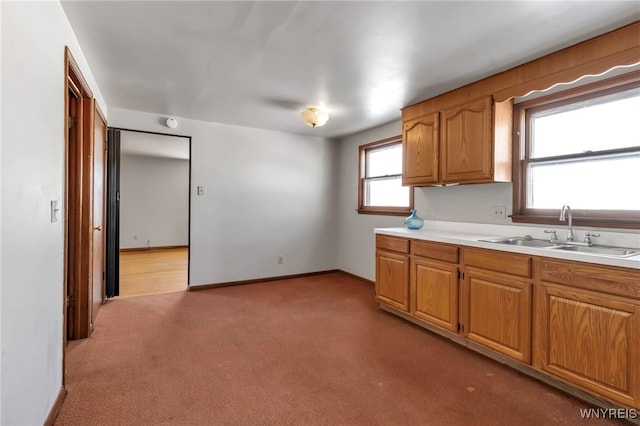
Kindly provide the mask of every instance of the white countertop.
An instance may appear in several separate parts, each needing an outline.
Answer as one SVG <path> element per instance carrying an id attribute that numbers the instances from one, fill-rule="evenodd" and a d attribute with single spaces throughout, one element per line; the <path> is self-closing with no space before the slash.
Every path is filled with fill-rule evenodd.
<path id="1" fill-rule="evenodd" d="M 546 257 L 628 268 L 640 269 L 640 255 L 624 258 L 597 255 L 542 248 L 516 246 L 487 242 L 478 240 L 505 237 L 523 236 L 529 232 L 523 232 L 524 228 L 508 229 L 498 229 L 494 226 L 490 225 L 447 222 L 445 224 L 436 222 L 429 223 L 425 222 L 425 226 L 419 230 L 410 230 L 406 228 L 375 228 L 374 233 L 380 234 L 467 246 Z M 640 236 L 631 233 L 629 238 L 631 243 L 637 238 L 640 242 Z M 635 244 L 624 247 L 637 247 Z M 506 235 L 505 232 L 512 232 Z"/>

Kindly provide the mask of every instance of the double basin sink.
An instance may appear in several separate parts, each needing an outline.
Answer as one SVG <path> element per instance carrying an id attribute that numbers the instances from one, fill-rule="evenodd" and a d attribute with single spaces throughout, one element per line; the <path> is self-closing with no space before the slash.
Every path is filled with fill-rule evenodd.
<path id="1" fill-rule="evenodd" d="M 640 254 L 640 249 L 595 245 L 573 245 L 559 242 L 555 243 L 548 240 L 534 239 L 528 236 L 523 237 L 513 237 L 478 240 L 480 241 L 515 246 L 531 247 L 548 249 L 582 253 L 586 254 L 624 258 L 634 256 Z"/>

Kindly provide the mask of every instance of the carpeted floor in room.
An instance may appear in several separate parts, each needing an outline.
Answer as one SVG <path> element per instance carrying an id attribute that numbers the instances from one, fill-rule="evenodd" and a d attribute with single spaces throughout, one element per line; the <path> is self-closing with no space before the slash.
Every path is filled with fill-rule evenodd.
<path id="1" fill-rule="evenodd" d="M 92 337 L 69 343 L 66 356 L 66 386 L 68 394 L 57 419 L 57 425 L 494 425 L 575 425 L 582 422 L 579 410 L 588 406 L 579 400 L 378 309 L 371 285 L 339 273 L 194 292 L 179 292 L 112 300 L 101 308 Z M 612 421 L 592 420 L 588 424 L 619 424 Z"/>

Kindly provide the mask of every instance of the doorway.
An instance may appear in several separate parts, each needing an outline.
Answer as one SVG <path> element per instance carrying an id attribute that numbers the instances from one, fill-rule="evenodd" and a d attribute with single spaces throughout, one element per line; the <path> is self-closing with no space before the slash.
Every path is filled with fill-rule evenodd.
<path id="1" fill-rule="evenodd" d="M 65 117 L 66 136 L 65 159 L 65 199 L 63 208 L 65 228 L 64 267 L 64 341 L 88 337 L 92 331 L 98 310 L 104 299 L 104 231 L 103 213 L 104 203 L 104 164 L 106 145 L 106 121 L 68 47 L 65 47 L 65 73 L 66 83 L 65 108 L 67 113 Z M 52 212 L 60 211 L 60 206 L 52 205 Z"/>
<path id="2" fill-rule="evenodd" d="M 189 275 L 190 150 L 190 137 L 154 133 L 125 129 L 110 129 L 110 144 L 117 145 L 113 151 L 119 153 L 112 161 L 118 164 L 109 166 L 109 174 L 118 176 L 109 176 L 109 183 L 117 186 L 117 191 L 109 190 L 109 207 L 115 204 L 117 212 L 110 213 L 113 223 L 117 213 L 117 226 L 111 227 L 108 239 L 118 240 L 107 244 L 110 254 L 108 261 L 111 271 L 108 275 L 107 289 L 108 297 L 127 297 L 187 290 Z M 110 285 L 109 280 L 117 282 L 117 286 Z"/>

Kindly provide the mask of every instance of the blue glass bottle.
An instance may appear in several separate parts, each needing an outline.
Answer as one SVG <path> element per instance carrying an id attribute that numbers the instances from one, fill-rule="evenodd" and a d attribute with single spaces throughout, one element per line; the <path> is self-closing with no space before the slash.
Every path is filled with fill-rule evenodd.
<path id="1" fill-rule="evenodd" d="M 418 216 L 416 210 L 411 210 L 411 215 L 405 219 L 404 223 L 407 228 L 416 230 L 422 228 L 424 224 L 424 220 Z"/>

